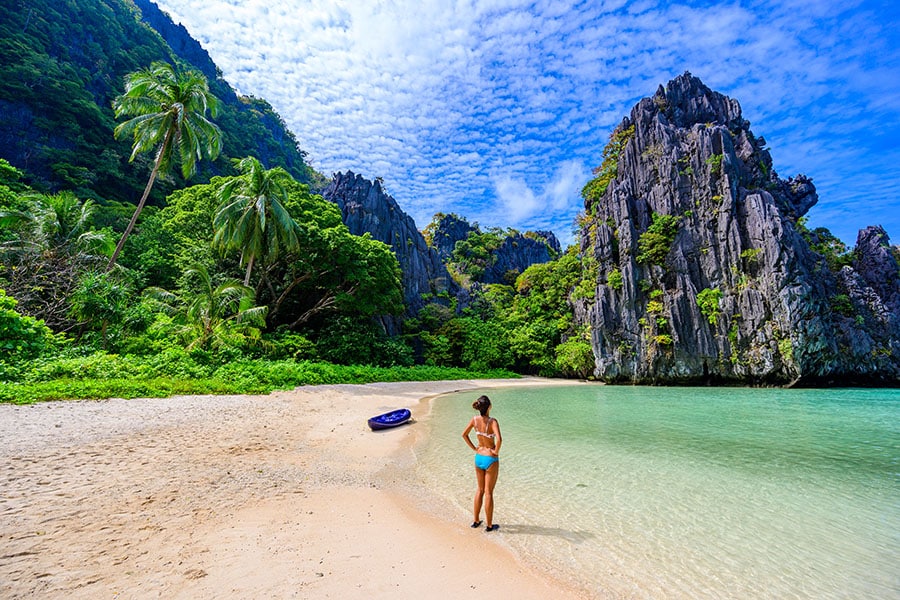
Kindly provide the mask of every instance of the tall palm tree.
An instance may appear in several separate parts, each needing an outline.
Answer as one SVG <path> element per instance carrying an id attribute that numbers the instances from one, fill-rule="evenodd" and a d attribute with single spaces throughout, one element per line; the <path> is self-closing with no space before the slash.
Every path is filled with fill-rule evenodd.
<path id="1" fill-rule="evenodd" d="M 138 153 L 156 149 L 156 156 L 151 174 L 141 199 L 107 266 L 107 271 L 113 267 L 143 208 L 158 174 L 168 172 L 176 157 L 180 160 L 182 174 L 187 179 L 195 173 L 197 161 L 205 155 L 213 161 L 221 151 L 221 130 L 205 117 L 207 109 L 214 118 L 218 110 L 218 101 L 209 90 L 206 78 L 194 70 L 179 70 L 166 62 L 153 62 L 149 68 L 126 75 L 125 92 L 114 100 L 113 105 L 116 117 L 133 117 L 114 128 L 115 137 L 133 134 L 133 150 L 129 161 L 134 160 Z"/>
<path id="2" fill-rule="evenodd" d="M 287 196 L 286 184 L 293 179 L 283 168 L 265 169 L 256 157 L 247 157 L 235 162 L 242 175 L 232 179 L 221 187 L 218 194 L 220 204 L 213 222 L 215 231 L 214 244 L 223 249 L 241 249 L 241 265 L 247 265 L 243 285 L 248 286 L 254 262 L 259 259 L 268 262 L 275 261 L 282 247 L 288 250 L 298 247 L 298 226 L 285 207 Z"/>

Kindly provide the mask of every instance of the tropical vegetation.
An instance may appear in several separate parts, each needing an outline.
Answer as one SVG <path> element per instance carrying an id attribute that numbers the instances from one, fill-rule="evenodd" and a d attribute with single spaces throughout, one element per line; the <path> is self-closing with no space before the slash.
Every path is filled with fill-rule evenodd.
<path id="1" fill-rule="evenodd" d="M 133 161 L 139 153 L 153 150 L 155 154 L 149 179 L 139 202 L 108 264 L 108 270 L 114 265 L 146 202 L 157 176 L 166 175 L 176 159 L 180 160 L 182 176 L 188 180 L 196 171 L 197 161 L 205 157 L 215 159 L 221 151 L 221 133 L 218 127 L 205 117 L 208 110 L 213 118 L 218 112 L 218 100 L 210 93 L 206 78 L 194 70 L 181 70 L 165 62 L 154 62 L 149 68 L 126 75 L 125 92 L 113 101 L 116 118 L 129 115 L 130 119 L 118 125 L 114 130 L 115 137 L 133 135 L 133 148 L 129 161 Z"/>
<path id="2" fill-rule="evenodd" d="M 309 183 L 322 179 L 305 161 L 305 154 L 281 118 L 264 99 L 237 95 L 199 45 L 177 26 L 167 33 L 183 37 L 165 39 L 147 23 L 159 12 L 152 3 L 141 0 L 139 10 L 131 0 L 30 0 L 10 3 L 0 13 L 0 139 L 4 140 L 2 157 L 24 170 L 24 183 L 42 191 L 72 190 L 78 198 L 95 200 L 105 208 L 96 223 L 113 226 L 120 233 L 134 212 L 134 205 L 145 189 L 152 164 L 152 152 L 135 156 L 133 165 L 128 162 L 132 149 L 128 141 L 109 135 L 117 124 L 112 101 L 123 93 L 126 75 L 148 69 L 154 63 L 163 62 L 203 73 L 212 94 L 220 101 L 216 123 L 222 131 L 222 151 L 218 159 L 198 161 L 196 174 L 187 182 L 178 169 L 156 182 L 146 203 L 150 206 L 161 206 L 168 194 L 187 185 L 207 181 L 211 176 L 234 174 L 231 159 L 254 155 L 271 168 L 282 167 L 300 182 Z"/>

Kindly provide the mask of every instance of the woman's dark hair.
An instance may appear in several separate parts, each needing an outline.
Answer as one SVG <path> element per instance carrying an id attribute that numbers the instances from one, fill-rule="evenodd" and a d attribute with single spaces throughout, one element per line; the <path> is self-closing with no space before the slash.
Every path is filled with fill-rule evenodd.
<path id="1" fill-rule="evenodd" d="M 491 402 L 486 395 L 482 395 L 472 405 L 475 410 L 478 410 L 482 417 L 487 417 L 487 410 L 491 407 Z"/>

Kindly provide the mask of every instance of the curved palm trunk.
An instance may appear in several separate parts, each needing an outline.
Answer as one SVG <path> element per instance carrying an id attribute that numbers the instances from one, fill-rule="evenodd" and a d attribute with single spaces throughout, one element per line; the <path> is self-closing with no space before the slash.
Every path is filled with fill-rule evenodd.
<path id="1" fill-rule="evenodd" d="M 107 265 L 106 270 L 108 272 L 113 268 L 122 249 L 127 239 L 132 231 L 149 195 L 159 171 L 161 165 L 163 154 L 163 150 L 173 137 L 169 131 L 159 151 L 151 174 L 140 201 L 136 208 L 130 221 L 119 241 L 114 252 Z"/>

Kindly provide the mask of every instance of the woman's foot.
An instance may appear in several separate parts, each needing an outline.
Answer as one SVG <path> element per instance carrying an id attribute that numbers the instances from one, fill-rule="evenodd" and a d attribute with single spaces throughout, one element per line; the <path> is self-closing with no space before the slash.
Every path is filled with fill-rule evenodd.
<path id="1" fill-rule="evenodd" d="M 479 521 L 474 521 L 471 526 L 473 528 L 477 528 L 481 526 L 482 522 L 483 521 L 477 520 Z"/>
<path id="2" fill-rule="evenodd" d="M 487 526 L 485 529 L 486 532 L 490 532 L 495 531 L 499 529 L 499 525 L 497 524 L 492 524 L 494 525 Z"/>

